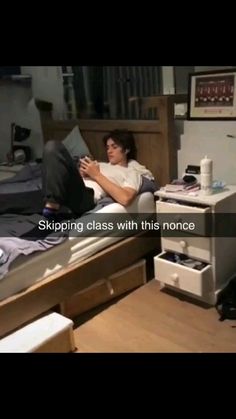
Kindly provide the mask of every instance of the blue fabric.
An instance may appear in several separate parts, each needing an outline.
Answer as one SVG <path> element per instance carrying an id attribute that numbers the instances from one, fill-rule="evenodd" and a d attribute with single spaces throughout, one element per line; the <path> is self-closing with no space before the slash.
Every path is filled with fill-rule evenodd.
<path id="1" fill-rule="evenodd" d="M 144 192 L 149 192 L 153 193 L 159 189 L 158 185 L 157 184 L 154 180 L 151 180 L 144 176 L 142 176 L 142 183 L 141 187 L 139 191 L 139 194 L 146 193 Z"/>
<path id="2" fill-rule="evenodd" d="M 57 218 L 58 210 L 51 208 L 45 207 L 42 212 L 42 215 L 46 218 L 51 219 L 55 219 Z"/>

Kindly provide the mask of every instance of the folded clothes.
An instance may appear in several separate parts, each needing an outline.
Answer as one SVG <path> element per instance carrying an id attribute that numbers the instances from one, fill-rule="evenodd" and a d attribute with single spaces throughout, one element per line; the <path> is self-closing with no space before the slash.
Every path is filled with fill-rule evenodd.
<path id="1" fill-rule="evenodd" d="M 168 260 L 174 263 L 176 263 L 192 269 L 198 270 L 200 271 L 206 267 L 207 265 L 206 263 L 189 258 L 184 255 L 180 254 L 172 253 L 167 253 L 167 255 L 166 255 Z"/>

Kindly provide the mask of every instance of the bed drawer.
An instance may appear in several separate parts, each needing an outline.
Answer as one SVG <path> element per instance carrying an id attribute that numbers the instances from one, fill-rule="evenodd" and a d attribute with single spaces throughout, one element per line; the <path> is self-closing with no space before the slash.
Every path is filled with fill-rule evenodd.
<path id="1" fill-rule="evenodd" d="M 194 224 L 194 229 L 185 229 L 186 232 L 202 236 L 210 235 L 211 220 L 210 216 L 211 212 L 211 207 L 205 207 L 193 206 L 167 202 L 163 201 L 157 201 L 156 206 L 157 218 L 161 223 L 163 227 L 164 221 L 166 224 L 175 223 L 183 223 Z M 172 230 L 173 229 L 164 228 L 162 232 L 163 235 L 176 235 L 176 229 Z"/>
<path id="2" fill-rule="evenodd" d="M 105 279 L 98 280 L 95 284 L 76 294 L 62 303 L 60 306 L 62 314 L 67 317 L 74 318 L 80 314 L 85 312 L 110 300 L 128 291 L 136 288 L 146 283 L 146 261 L 142 259 L 131 266 L 119 271 L 111 276 Z"/>
<path id="3" fill-rule="evenodd" d="M 163 283 L 184 291 L 186 291 L 195 295 L 202 297 L 212 289 L 213 284 L 212 269 L 211 265 L 207 265 L 200 271 L 172 262 L 167 259 L 170 254 L 169 252 L 164 252 L 154 257 L 155 279 Z"/>
<path id="4" fill-rule="evenodd" d="M 194 258 L 208 262 L 211 262 L 211 238 L 205 237 L 163 237 L 161 240 L 163 250 L 167 250 L 179 253 L 187 254 L 186 255 L 191 258 Z"/>

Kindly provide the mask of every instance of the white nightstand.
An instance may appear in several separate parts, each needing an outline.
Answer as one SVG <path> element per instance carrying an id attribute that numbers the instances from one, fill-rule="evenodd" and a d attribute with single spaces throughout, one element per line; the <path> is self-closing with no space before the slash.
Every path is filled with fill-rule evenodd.
<path id="1" fill-rule="evenodd" d="M 194 221 L 195 214 L 199 214 L 201 234 L 196 235 L 196 232 L 187 237 L 176 237 L 176 233 L 167 237 L 164 232 L 161 239 L 162 253 L 154 257 L 155 278 L 160 282 L 162 286 L 166 286 L 211 304 L 215 304 L 217 293 L 225 286 L 227 282 L 236 272 L 236 237 L 208 237 L 205 231 L 206 226 L 207 214 L 211 214 L 212 220 L 216 217 L 214 214 L 221 213 L 225 214 L 236 212 L 236 186 L 227 186 L 223 191 L 217 192 L 209 196 L 202 196 L 200 190 L 197 196 L 193 196 L 181 193 L 168 193 L 164 191 L 158 191 L 154 194 L 160 199 L 156 202 L 157 220 L 160 213 L 162 219 L 163 214 L 167 214 L 172 219 L 169 214 L 173 214 L 173 221 L 180 220 L 182 214 L 189 214 L 191 220 L 191 213 Z M 199 270 L 185 266 L 172 261 L 172 256 L 174 253 L 179 254 L 203 263 L 204 267 Z"/>

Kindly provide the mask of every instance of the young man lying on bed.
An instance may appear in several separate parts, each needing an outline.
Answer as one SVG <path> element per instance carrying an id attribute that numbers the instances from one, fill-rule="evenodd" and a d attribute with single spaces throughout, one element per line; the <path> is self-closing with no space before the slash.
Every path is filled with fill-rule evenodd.
<path id="1" fill-rule="evenodd" d="M 46 144 L 44 153 L 43 176 L 43 187 L 45 195 L 45 206 L 43 211 L 43 215 L 49 218 L 54 217 L 61 206 L 67 206 L 74 214 L 81 214 L 93 208 L 98 200 L 107 195 L 114 199 L 117 202 L 124 206 L 129 206 L 139 192 L 142 184 L 142 176 L 153 178 L 151 172 L 134 160 L 136 156 L 136 149 L 134 139 L 132 133 L 128 131 L 115 130 L 104 137 L 104 144 L 106 147 L 108 163 L 99 162 L 92 160 L 88 155 L 80 159 L 79 166 L 76 166 L 71 157 L 62 143 L 55 141 L 50 141 Z"/>
<path id="2" fill-rule="evenodd" d="M 141 165 L 135 160 L 136 152 L 135 144 L 133 136 L 129 131 L 123 130 L 116 130 L 105 136 L 104 141 L 107 151 L 108 163 L 98 163 L 87 156 L 80 159 L 78 166 L 62 143 L 54 140 L 48 142 L 45 146 L 43 157 L 42 174 L 40 171 L 40 180 L 42 184 L 37 183 L 31 191 L 20 178 L 20 183 L 13 186 L 17 189 L 13 193 L 9 193 L 10 188 L 9 184 L 4 186 L 5 188 L 4 193 L 0 192 L 0 213 L 7 213 L 28 214 L 41 213 L 48 218 L 57 218 L 58 212 L 63 212 L 65 207 L 69 209 L 73 215 L 79 216 L 85 212 L 94 208 L 98 200 L 105 196 L 109 196 L 115 201 L 124 206 L 128 206 L 140 191 L 144 180 L 153 178 L 151 172 Z M 153 182 L 154 191 L 155 186 Z"/>

